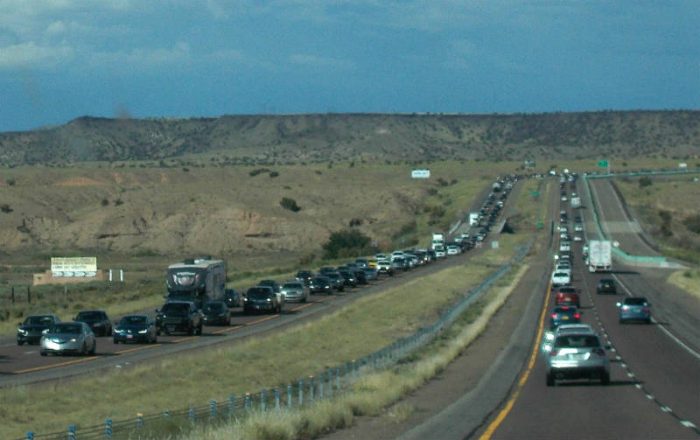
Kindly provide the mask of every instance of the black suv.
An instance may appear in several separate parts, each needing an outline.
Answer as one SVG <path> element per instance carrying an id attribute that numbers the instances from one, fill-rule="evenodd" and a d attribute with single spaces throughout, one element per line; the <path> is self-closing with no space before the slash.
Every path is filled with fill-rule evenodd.
<path id="1" fill-rule="evenodd" d="M 96 336 L 112 336 L 112 324 L 106 312 L 102 310 L 90 310 L 86 311 L 80 311 L 73 320 L 79 322 L 84 322 L 89 325 L 89 326 Z"/>
<path id="2" fill-rule="evenodd" d="M 162 332 L 167 335 L 177 332 L 184 332 L 190 335 L 198 334 L 202 334 L 203 321 L 201 312 L 197 308 L 194 302 L 184 301 L 172 301 L 164 304 L 160 310 L 156 310 L 156 326 L 158 335 Z"/>
<path id="3" fill-rule="evenodd" d="M 55 324 L 60 322 L 60 320 L 56 315 L 50 314 L 46 315 L 36 315 L 28 316 L 23 322 L 18 324 L 17 333 L 17 345 L 23 345 L 24 343 L 33 344 L 39 344 L 43 331 L 51 327 Z"/>
<path id="4" fill-rule="evenodd" d="M 228 308 L 239 307 L 241 306 L 241 294 L 236 290 L 232 288 L 225 289 L 224 300 Z"/>
<path id="5" fill-rule="evenodd" d="M 281 313 L 282 309 L 282 304 L 278 295 L 270 286 L 256 286 L 248 289 L 244 299 L 244 313 L 260 312 L 277 313 Z"/>
<path id="6" fill-rule="evenodd" d="M 605 278 L 601 278 L 598 283 L 596 289 L 597 294 L 612 294 L 616 296 L 617 292 L 615 283 L 613 279 Z"/>

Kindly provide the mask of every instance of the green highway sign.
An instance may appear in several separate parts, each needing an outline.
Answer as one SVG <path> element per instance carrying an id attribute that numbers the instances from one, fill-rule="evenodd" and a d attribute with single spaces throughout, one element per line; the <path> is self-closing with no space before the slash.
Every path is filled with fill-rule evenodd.
<path id="1" fill-rule="evenodd" d="M 609 167 L 609 163 L 608 160 L 599 160 L 598 163 L 598 167 L 601 168 L 607 168 Z"/>

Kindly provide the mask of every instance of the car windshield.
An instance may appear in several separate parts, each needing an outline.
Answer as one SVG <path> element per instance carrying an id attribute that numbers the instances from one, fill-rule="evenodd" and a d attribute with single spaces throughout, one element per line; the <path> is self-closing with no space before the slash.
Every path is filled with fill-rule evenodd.
<path id="1" fill-rule="evenodd" d="M 103 313 L 98 311 L 88 311 L 84 312 L 79 312 L 77 316 L 76 320 L 99 320 L 103 318 Z"/>
<path id="2" fill-rule="evenodd" d="M 576 292 L 575 288 L 574 288 L 568 287 L 570 288 L 560 288 L 558 291 L 558 293 L 565 294 L 571 294 L 576 293 Z"/>
<path id="3" fill-rule="evenodd" d="M 646 300 L 645 298 L 627 298 L 624 303 L 627 305 L 645 305 L 647 301 Z"/>
<path id="4" fill-rule="evenodd" d="M 266 299 L 270 297 L 272 293 L 270 289 L 259 289 L 251 288 L 247 293 L 247 297 L 250 299 L 258 299 L 256 300 Z"/>
<path id="5" fill-rule="evenodd" d="M 78 324 L 64 323 L 62 324 L 57 324 L 50 328 L 50 333 L 59 334 L 80 334 L 82 331 L 82 326 Z"/>
<path id="6" fill-rule="evenodd" d="M 135 325 L 144 324 L 148 321 L 146 316 L 125 316 L 127 317 L 123 317 L 120 321 L 120 325 Z"/>
<path id="7" fill-rule="evenodd" d="M 25 318 L 24 325 L 46 325 L 46 326 L 50 325 L 54 323 L 54 321 L 53 317 L 49 316 L 30 316 L 30 317 Z"/>
<path id="8" fill-rule="evenodd" d="M 556 348 L 595 348 L 600 347 L 600 343 L 597 337 L 593 335 L 569 334 L 571 335 L 564 335 L 557 337 L 554 346 Z"/>
<path id="9" fill-rule="evenodd" d="M 223 310 L 224 308 L 224 304 L 222 303 L 217 302 L 213 303 L 209 303 L 205 304 L 204 309 L 205 312 L 219 312 Z"/>
<path id="10" fill-rule="evenodd" d="M 297 283 L 285 283 L 283 286 L 284 289 L 300 289 L 302 288 L 301 284 Z"/>
<path id="11" fill-rule="evenodd" d="M 186 315 L 189 310 L 189 305 L 184 303 L 168 303 L 163 306 L 161 311 L 165 314 L 176 315 L 174 316 L 181 315 Z"/>

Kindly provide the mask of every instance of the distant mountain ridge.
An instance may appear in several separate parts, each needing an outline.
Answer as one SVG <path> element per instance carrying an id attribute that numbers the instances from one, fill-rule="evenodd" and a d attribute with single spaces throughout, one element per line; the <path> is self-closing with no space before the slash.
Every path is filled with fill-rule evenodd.
<path id="1" fill-rule="evenodd" d="M 622 158 L 644 156 L 691 158 L 700 154 L 700 111 L 680 111 L 612 111 L 569 113 L 470 115 L 466 114 L 322 114 L 221 116 L 216 118 L 160 119 L 118 119 L 82 117 L 61 126 L 33 131 L 0 133 L 0 164 L 6 166 L 73 163 L 87 161 L 156 161 L 181 158 L 192 155 L 206 154 L 228 163 L 293 163 L 343 161 L 359 159 L 423 161 L 453 159 L 515 160 L 548 158 L 581 159 L 604 155 Z"/>

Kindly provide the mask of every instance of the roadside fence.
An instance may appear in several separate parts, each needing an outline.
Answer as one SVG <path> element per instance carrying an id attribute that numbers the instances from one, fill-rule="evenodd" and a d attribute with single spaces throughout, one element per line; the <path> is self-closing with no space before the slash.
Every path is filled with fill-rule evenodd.
<path id="1" fill-rule="evenodd" d="M 391 367 L 407 356 L 431 342 L 453 323 L 461 315 L 484 296 L 494 284 L 525 258 L 533 244 L 532 240 L 517 249 L 515 256 L 508 262 L 500 266 L 483 280 L 481 284 L 462 295 L 458 301 L 444 311 L 436 321 L 410 335 L 397 340 L 385 347 L 360 359 L 350 361 L 299 379 L 283 386 L 240 395 L 232 394 L 222 401 L 211 400 L 201 405 L 147 414 L 137 414 L 135 418 L 117 421 L 107 417 L 101 425 L 85 426 L 74 424 L 68 425 L 65 431 L 42 434 L 29 432 L 19 440 L 32 440 L 65 439 L 72 440 L 156 438 L 180 433 L 183 426 L 205 424 L 220 424 L 240 421 L 253 412 L 286 411 L 305 406 L 309 406 L 319 401 L 333 398 L 351 389 L 353 384 L 365 374 Z"/>

